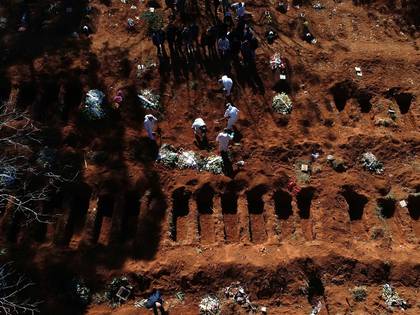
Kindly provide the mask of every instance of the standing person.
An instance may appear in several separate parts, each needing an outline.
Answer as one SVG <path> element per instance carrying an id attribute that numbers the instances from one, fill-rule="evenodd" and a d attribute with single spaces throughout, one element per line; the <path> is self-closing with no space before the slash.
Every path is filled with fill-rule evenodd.
<path id="1" fill-rule="evenodd" d="M 238 117 L 239 109 L 232 105 L 231 103 L 227 103 L 226 106 L 227 108 L 225 112 L 224 117 L 228 119 L 227 128 L 225 129 L 232 130 L 233 126 L 236 122 L 238 119 Z"/>
<path id="2" fill-rule="evenodd" d="M 243 2 L 237 2 L 239 3 L 235 3 L 230 6 L 236 10 L 236 14 L 238 19 L 241 20 L 244 18 L 246 12 L 245 9 L 245 3 Z"/>
<path id="3" fill-rule="evenodd" d="M 251 44 L 248 40 L 246 40 L 242 42 L 241 47 L 241 52 L 244 62 L 247 66 L 250 66 L 254 64 L 255 58 L 255 51 L 252 49 Z"/>
<path id="4" fill-rule="evenodd" d="M 230 42 L 226 35 L 225 35 L 219 39 L 218 42 L 218 49 L 220 57 L 223 61 L 227 57 L 230 49 Z"/>
<path id="5" fill-rule="evenodd" d="M 192 40 L 192 36 L 190 28 L 187 26 L 185 26 L 182 31 L 182 38 L 184 46 L 186 49 L 187 54 L 193 54 Z"/>
<path id="6" fill-rule="evenodd" d="M 148 136 L 150 140 L 155 140 L 154 131 L 155 125 L 157 122 L 158 121 L 157 118 L 150 114 L 146 115 L 145 114 L 144 123 L 144 127 L 146 130 Z"/>
<path id="7" fill-rule="evenodd" d="M 168 43 L 169 49 L 171 53 L 174 53 L 175 49 L 174 45 L 175 43 L 176 38 L 177 28 L 173 23 L 169 23 L 166 29 L 166 38 Z"/>
<path id="8" fill-rule="evenodd" d="M 194 50 L 198 49 L 199 45 L 198 41 L 199 35 L 199 28 L 195 21 L 189 26 L 192 41 L 195 45 Z"/>
<path id="9" fill-rule="evenodd" d="M 226 75 L 223 75 L 221 79 L 218 82 L 223 85 L 223 91 L 225 91 L 227 97 L 229 97 L 231 93 L 231 91 L 233 84 L 233 80 Z"/>
<path id="10" fill-rule="evenodd" d="M 156 46 L 158 55 L 166 55 L 166 53 L 163 43 L 164 45 L 165 37 L 165 33 L 162 29 L 158 29 L 160 30 L 153 32 L 152 37 L 152 41 L 155 46 Z"/>
<path id="11" fill-rule="evenodd" d="M 206 32 L 207 38 L 207 45 L 209 53 L 209 57 L 211 55 L 212 58 L 216 57 L 217 53 L 216 52 L 215 46 L 217 37 L 218 30 L 217 26 L 213 25 L 207 29 L 207 34 Z"/>
<path id="12" fill-rule="evenodd" d="M 225 12 L 223 22 L 225 24 L 229 27 L 232 27 L 233 25 L 233 21 L 232 14 L 229 10 Z"/>
<path id="13" fill-rule="evenodd" d="M 19 32 L 23 32 L 26 31 L 29 25 L 29 8 L 27 2 L 28 1 L 23 1 L 20 5 L 19 9 L 20 13 L 20 25 L 18 29 Z"/>
<path id="14" fill-rule="evenodd" d="M 146 308 L 151 309 L 153 309 L 154 315 L 158 315 L 158 308 L 159 310 L 161 315 L 165 315 L 166 313 L 163 306 L 163 299 L 161 294 L 159 290 L 154 290 L 147 300 L 146 305 L 145 303 Z"/>
<path id="15" fill-rule="evenodd" d="M 182 32 L 180 28 L 176 28 L 175 45 L 175 49 L 178 53 L 182 55 L 183 53 L 182 47 L 183 39 Z"/>
<path id="16" fill-rule="evenodd" d="M 195 119 L 192 125 L 192 128 L 193 130 L 197 141 L 200 146 L 205 146 L 207 143 L 207 135 L 206 137 L 207 128 L 205 123 L 203 119 L 202 118 L 198 118 L 196 119 Z"/>
<path id="17" fill-rule="evenodd" d="M 248 24 L 245 24 L 244 27 L 242 39 L 242 40 L 246 41 L 245 40 L 251 41 L 254 37 L 253 31 L 252 30 Z"/>
<path id="18" fill-rule="evenodd" d="M 225 14 L 228 10 L 229 12 L 230 6 L 230 0 L 221 0 L 222 5 L 223 9 L 223 11 Z"/>
<path id="19" fill-rule="evenodd" d="M 228 129 L 225 129 L 221 132 L 220 132 L 216 138 L 217 143 L 218 141 L 219 146 L 219 150 L 222 155 L 227 155 L 229 144 L 230 141 L 233 140 L 233 135 Z"/>
<path id="20" fill-rule="evenodd" d="M 235 62 L 239 62 L 239 53 L 241 50 L 241 43 L 240 36 L 236 33 L 238 32 L 234 31 L 230 33 L 231 52 L 230 50 L 232 60 Z"/>
<path id="21" fill-rule="evenodd" d="M 220 5 L 221 0 L 213 0 L 214 10 L 215 8 L 215 13 L 216 19 L 218 14 L 218 9 Z"/>
<path id="22" fill-rule="evenodd" d="M 165 3 L 167 7 L 171 9 L 172 15 L 173 16 L 175 16 L 175 12 L 176 8 L 175 9 L 176 1 L 172 0 L 165 0 Z"/>

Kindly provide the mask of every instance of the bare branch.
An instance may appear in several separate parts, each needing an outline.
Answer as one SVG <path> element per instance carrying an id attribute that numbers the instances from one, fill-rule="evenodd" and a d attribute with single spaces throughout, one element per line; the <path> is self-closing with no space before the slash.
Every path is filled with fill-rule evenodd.
<path id="1" fill-rule="evenodd" d="M 39 145 L 41 142 L 37 137 L 39 130 L 30 118 L 26 113 L 11 109 L 4 104 L 0 106 L 0 206 L 8 205 L 12 207 L 13 211 L 22 215 L 26 224 L 36 221 L 43 223 L 50 223 L 54 222 L 54 215 L 41 213 L 34 205 L 41 201 L 48 201 L 53 193 L 59 191 L 62 185 L 73 181 L 78 177 L 78 172 L 70 179 L 59 174 L 64 169 L 53 169 L 50 154 L 52 150 L 45 148 L 40 150 Z"/>
<path id="2" fill-rule="evenodd" d="M 23 297 L 25 290 L 34 285 L 34 284 L 21 275 L 18 275 L 12 266 L 12 263 L 7 263 L 0 266 L 0 313 L 7 315 L 28 314 L 33 314 L 39 313 L 39 308 L 40 302 L 33 302 L 29 299 Z"/>

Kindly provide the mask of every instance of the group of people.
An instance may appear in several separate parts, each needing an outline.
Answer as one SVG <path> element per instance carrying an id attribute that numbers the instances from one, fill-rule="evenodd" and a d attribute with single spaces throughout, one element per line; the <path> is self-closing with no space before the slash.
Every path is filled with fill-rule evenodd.
<path id="1" fill-rule="evenodd" d="M 231 61 L 237 62 L 242 54 L 242 59 L 245 65 L 253 65 L 255 58 L 255 51 L 258 46 L 258 42 L 251 28 L 247 22 L 247 14 L 244 2 L 233 3 L 231 6 L 228 0 L 216 0 L 214 3 L 214 10 L 217 16 L 219 6 L 222 5 L 224 16 L 222 20 L 216 19 L 217 22 L 200 33 L 199 26 L 194 22 L 178 26 L 171 20 L 165 29 L 155 30 L 151 35 L 152 42 L 156 47 L 158 55 L 165 57 L 167 56 L 165 45 L 166 42 L 172 57 L 182 56 L 193 57 L 196 52 L 201 48 L 203 53 L 210 58 L 214 58 L 219 57 L 226 69 L 229 65 Z M 184 6 L 180 0 L 174 1 L 166 1 L 169 7 L 183 10 Z M 206 9 L 209 13 L 214 14 L 206 0 Z"/>
<path id="2" fill-rule="evenodd" d="M 181 27 L 176 26 L 175 24 L 171 22 L 168 25 L 165 30 L 161 29 L 154 31 L 151 36 L 153 43 L 157 49 L 158 56 L 167 56 L 167 54 L 164 43 L 167 42 L 171 55 L 182 55 L 184 54 L 191 55 L 195 52 L 199 45 L 198 39 L 199 37 L 199 28 L 196 23 L 192 23 Z"/>
<path id="3" fill-rule="evenodd" d="M 228 151 L 230 142 L 234 137 L 234 126 L 238 119 L 239 113 L 239 109 L 231 103 L 227 103 L 223 119 L 228 121 L 225 129 L 217 135 L 216 140 L 219 146 L 219 150 L 222 155 L 226 154 Z M 197 143 L 201 149 L 208 147 L 207 130 L 207 126 L 203 118 L 199 117 L 194 120 L 192 127 Z M 147 114 L 144 118 L 144 125 L 148 138 L 154 142 L 156 139 L 156 134 L 155 130 L 159 121 L 153 114 Z M 230 95 L 233 82 L 228 76 L 224 75 L 219 82 L 223 85 L 223 89 L 226 95 Z"/>
<path id="4" fill-rule="evenodd" d="M 234 139 L 234 125 L 238 119 L 239 109 L 230 103 L 226 103 L 226 108 L 223 119 L 227 119 L 227 124 L 226 128 L 217 135 L 216 140 L 219 146 L 219 150 L 222 155 L 225 155 L 228 151 L 230 141 Z M 204 147 L 208 146 L 207 133 L 207 128 L 206 124 L 201 117 L 194 120 L 192 127 L 198 144 Z"/>
<path id="5" fill-rule="evenodd" d="M 245 3 L 241 2 L 233 3 L 229 0 L 205 0 L 206 15 L 215 17 L 215 23 L 201 31 L 193 16 L 185 16 L 185 0 L 167 0 L 166 4 L 172 11 L 174 16 L 180 12 L 182 24 L 175 24 L 176 19 L 171 18 L 167 26 L 154 31 L 151 35 L 151 39 L 156 49 L 159 57 L 167 58 L 167 48 L 169 48 L 171 58 L 177 58 L 181 56 L 192 57 L 199 53 L 212 59 L 218 58 L 221 62 L 225 73 L 230 73 L 231 61 L 235 67 L 240 64 L 251 70 L 256 69 L 255 62 L 255 52 L 259 44 L 254 32 L 248 22 L 250 14 L 245 10 Z M 240 110 L 231 102 L 233 80 L 227 75 L 223 75 L 218 81 L 226 97 L 226 107 L 223 118 L 217 121 L 226 120 L 226 127 L 218 133 L 215 139 L 221 155 L 225 160 L 228 156 L 229 145 L 234 138 L 235 132 L 234 126 L 238 119 Z M 209 144 L 207 136 L 208 130 L 204 117 L 198 117 L 191 123 L 196 142 L 201 149 L 209 149 Z M 144 119 L 144 127 L 150 140 L 156 141 L 156 135 L 159 134 L 158 119 L 151 114 L 147 114 Z M 222 13 L 223 19 L 217 18 Z"/>

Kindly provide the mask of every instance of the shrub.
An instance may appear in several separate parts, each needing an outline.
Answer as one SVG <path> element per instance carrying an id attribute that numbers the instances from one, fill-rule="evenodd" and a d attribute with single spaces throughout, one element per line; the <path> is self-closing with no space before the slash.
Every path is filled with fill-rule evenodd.
<path id="1" fill-rule="evenodd" d="M 147 11 L 141 14 L 141 18 L 147 25 L 147 31 L 148 35 L 150 35 L 154 32 L 160 30 L 163 26 L 163 18 L 161 14 L 154 11 Z"/>
<path id="2" fill-rule="evenodd" d="M 353 299 L 358 302 L 360 302 L 364 301 L 367 297 L 367 290 L 365 286 L 357 286 L 353 288 L 351 292 L 352 292 Z"/>

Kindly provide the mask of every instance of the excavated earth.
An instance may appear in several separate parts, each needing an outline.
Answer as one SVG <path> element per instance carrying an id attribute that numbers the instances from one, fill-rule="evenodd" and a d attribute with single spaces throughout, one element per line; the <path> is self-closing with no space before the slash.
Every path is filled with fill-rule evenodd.
<path id="1" fill-rule="evenodd" d="M 147 87 L 159 95 L 165 110 L 159 117 L 162 134 L 158 141 L 198 152 L 191 129 L 191 122 L 200 115 L 207 121 L 211 143 L 224 125 L 217 120 L 224 114 L 225 99 L 216 81 L 223 74 L 219 62 L 199 54 L 191 62 L 158 59 L 155 48 L 146 34 L 144 22 L 135 18 L 147 9 L 146 1 L 78 1 L 70 18 L 33 14 L 29 31 L 17 32 L 14 24 L 1 34 L 2 62 L 0 72 L 0 98 L 28 111 L 45 129 L 48 147 L 59 149 L 68 162 L 79 164 L 81 177 L 48 202 L 35 205 L 44 213 L 61 214 L 54 224 L 22 225 L 7 209 L 2 211 L 1 223 L 2 247 L 8 249 L 7 256 L 35 282 L 33 295 L 42 301 L 41 314 L 59 315 L 72 314 L 150 314 L 147 310 L 134 307 L 134 301 L 147 296 L 154 287 L 163 292 L 169 314 L 178 315 L 198 314 L 198 303 L 208 293 L 218 294 L 233 281 L 240 281 L 256 304 L 267 306 L 269 314 L 308 314 L 321 301 L 320 314 L 420 314 L 420 164 L 419 153 L 420 89 L 419 12 L 404 8 L 405 1 L 343 1 L 323 0 L 324 9 L 316 11 L 309 0 L 283 14 L 274 9 L 274 1 L 247 1 L 247 9 L 253 16 L 253 26 L 260 45 L 256 52 L 258 75 L 250 75 L 239 69 L 231 69 L 235 85 L 232 100 L 240 110 L 237 138 L 232 146 L 232 162 L 245 161 L 243 166 L 234 165 L 232 177 L 191 170 L 168 169 L 154 162 L 152 146 L 145 135 L 142 121 L 145 113 L 135 94 Z M 126 275 L 135 286 L 132 298 L 118 308 L 92 303 L 83 310 L 69 299 L 64 288 L 74 277 L 83 278 L 93 292 L 101 292 L 113 277 Z M 124 103 L 105 121 L 88 124 L 79 118 L 85 92 L 95 88 L 105 91 L 110 102 L 119 89 L 124 91 Z M 286 89 L 293 102 L 293 112 L 286 116 L 272 112 L 271 101 L 279 88 L 269 65 L 270 58 L 276 51 L 285 57 L 289 65 L 289 82 L 279 89 Z M 382 286 L 388 282 L 412 306 L 405 311 L 388 309 L 381 297 Z M 360 156 L 370 151 L 385 165 L 383 174 L 373 174 L 362 167 Z M 270 10 L 279 38 L 270 46 L 263 38 L 268 25 L 263 15 Z M 213 23 L 212 15 L 205 13 L 203 1 L 192 10 L 202 30 Z M 318 43 L 310 45 L 299 37 L 303 13 Z M 137 67 L 149 59 L 159 65 L 139 80 L 136 75 Z M 241 308 L 230 302 L 223 302 L 223 314 L 247 314 Z M 357 286 L 367 287 L 366 301 L 355 302 L 351 291 Z M 94 33 L 77 37 L 70 34 L 88 20 Z M 328 154 L 342 161 L 347 168 L 334 170 L 327 161 Z M 51 1 L 32 2 L 28 5 L 33 12 L 44 11 Z M 382 119 L 389 119 L 389 109 L 395 110 L 396 118 L 387 127 L 377 123 Z M 162 2 L 158 9 L 167 24 L 170 12 Z M 136 31 L 126 31 L 127 17 L 136 20 Z M 173 295 L 179 291 L 185 292 L 185 300 L 179 301 Z M 15 14 L 0 4 L 0 15 Z M 309 174 L 300 170 L 301 163 L 310 165 Z M 301 190 L 290 190 L 290 181 L 294 181 Z M 87 18 L 84 7 L 89 4 L 93 8 Z M 100 161 L 91 157 L 96 152 L 102 152 Z M 356 76 L 355 67 L 361 67 L 363 76 Z M 407 207 L 400 206 L 400 200 L 408 200 Z"/>

